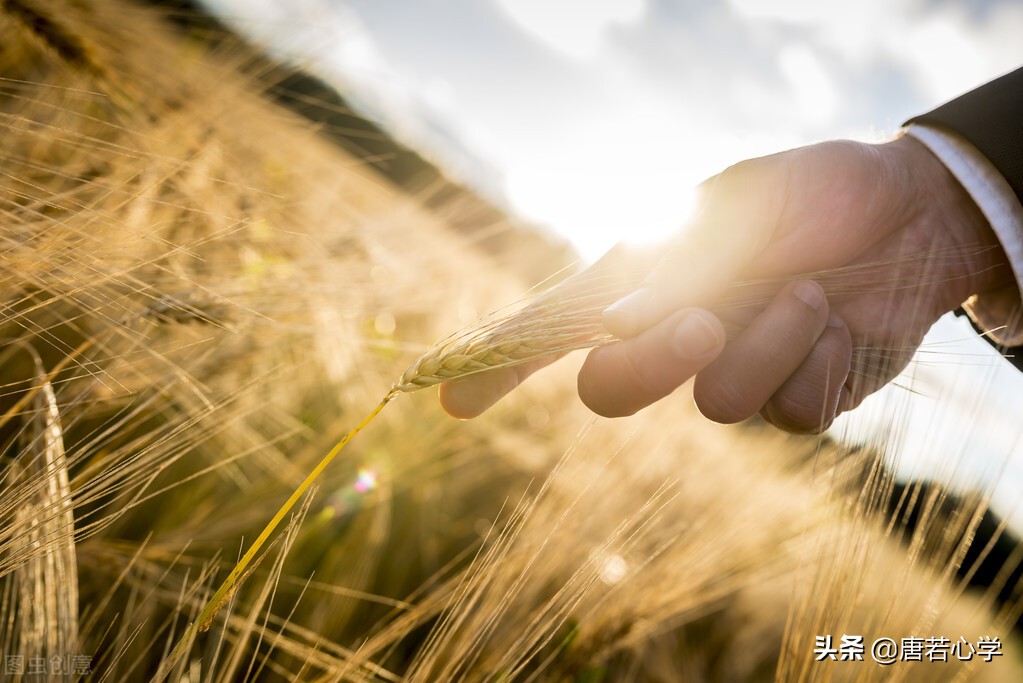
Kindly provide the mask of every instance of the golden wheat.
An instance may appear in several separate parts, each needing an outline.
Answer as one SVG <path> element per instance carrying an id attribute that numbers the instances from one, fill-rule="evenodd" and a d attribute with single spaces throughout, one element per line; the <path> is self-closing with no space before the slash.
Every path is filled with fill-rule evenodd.
<path id="1" fill-rule="evenodd" d="M 521 311 L 508 315 L 495 315 L 433 345 L 411 365 L 392 386 L 392 391 L 409 392 L 483 372 L 517 365 L 615 341 L 601 323 L 601 313 L 621 292 L 606 293 L 598 291 L 582 297 L 561 296 L 566 293 L 555 288 L 548 302 L 531 304 Z"/>

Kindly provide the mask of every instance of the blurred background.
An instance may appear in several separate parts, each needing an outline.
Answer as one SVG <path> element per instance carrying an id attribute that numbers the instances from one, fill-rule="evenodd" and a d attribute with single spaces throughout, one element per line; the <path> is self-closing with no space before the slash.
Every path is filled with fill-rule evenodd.
<path id="1" fill-rule="evenodd" d="M 808 0 L 404 0 L 206 0 L 229 23 L 271 51 L 313 71 L 342 90 L 349 102 L 460 181 L 503 208 L 569 240 L 583 261 L 593 260 L 620 239 L 655 240 L 671 233 L 685 220 L 696 183 L 739 160 L 834 137 L 878 142 L 893 134 L 904 120 L 1023 63 L 1023 4 L 1017 1 L 867 0 L 851 4 Z M 966 485 L 994 486 L 995 511 L 1014 517 L 1016 531 L 1022 531 L 1023 451 L 1018 420 L 1023 403 L 1023 381 L 959 320 L 948 318 L 936 326 L 907 375 L 832 428 L 834 437 L 854 443 L 887 442 L 896 467 L 905 477 L 949 476 L 946 463 L 959 463 L 951 478 Z"/>

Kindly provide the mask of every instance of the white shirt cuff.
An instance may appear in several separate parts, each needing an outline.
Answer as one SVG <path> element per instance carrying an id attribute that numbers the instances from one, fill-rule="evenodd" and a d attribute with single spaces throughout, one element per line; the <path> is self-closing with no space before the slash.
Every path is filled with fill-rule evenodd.
<path id="1" fill-rule="evenodd" d="M 1006 346 L 1017 346 L 1023 344 L 1023 321 L 1021 315 L 1023 296 L 1023 207 L 1004 178 L 984 155 L 963 137 L 951 131 L 920 124 L 913 124 L 907 127 L 906 132 L 922 143 L 939 158 L 970 195 L 988 221 L 1004 249 L 1018 285 L 971 298 L 962 306 L 979 326 L 990 334 L 995 341 Z"/>

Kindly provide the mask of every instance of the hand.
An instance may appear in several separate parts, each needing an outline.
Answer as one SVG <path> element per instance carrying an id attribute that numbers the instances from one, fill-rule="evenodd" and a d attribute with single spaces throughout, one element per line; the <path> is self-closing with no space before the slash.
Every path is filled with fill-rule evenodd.
<path id="1" fill-rule="evenodd" d="M 972 295 L 996 290 L 1013 282 L 1006 258 L 983 215 L 947 169 L 921 144 L 907 135 L 882 145 L 830 142 L 742 162 L 701 185 L 701 211 L 653 269 L 643 287 L 614 304 L 603 314 L 607 329 L 625 341 L 592 350 L 579 374 L 579 396 L 593 411 L 606 416 L 628 415 L 664 397 L 695 374 L 694 397 L 702 413 L 712 420 L 731 424 L 757 414 L 788 431 L 817 432 L 896 376 L 904 368 L 933 322 Z M 456 417 L 472 417 L 485 409 L 543 364 L 536 363 L 441 386 L 441 404 Z M 734 303 L 737 282 L 751 282 L 741 304 Z"/>

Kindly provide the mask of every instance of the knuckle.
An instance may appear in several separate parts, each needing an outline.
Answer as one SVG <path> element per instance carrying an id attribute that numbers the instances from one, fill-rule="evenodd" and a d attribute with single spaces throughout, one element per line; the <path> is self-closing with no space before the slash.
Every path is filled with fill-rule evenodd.
<path id="1" fill-rule="evenodd" d="M 727 185 L 732 185 L 741 186 L 747 182 L 753 177 L 757 177 L 762 173 L 766 159 L 765 157 L 744 159 L 728 166 L 720 173 L 718 177 L 721 182 Z"/>

